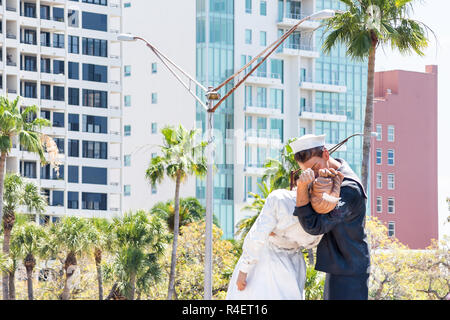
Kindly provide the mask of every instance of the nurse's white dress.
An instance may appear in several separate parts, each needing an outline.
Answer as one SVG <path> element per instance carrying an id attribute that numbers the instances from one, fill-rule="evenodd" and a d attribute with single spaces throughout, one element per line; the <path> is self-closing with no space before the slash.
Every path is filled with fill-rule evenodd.
<path id="1" fill-rule="evenodd" d="M 309 249 L 318 245 L 323 235 L 314 236 L 305 232 L 301 226 L 297 217 L 293 216 L 296 203 L 296 191 L 281 189 L 272 192 L 268 197 L 262 210 L 257 219 L 245 238 L 243 246 L 243 252 L 236 266 L 229 284 L 226 299 L 237 300 L 243 299 L 248 300 L 257 300 L 261 299 L 272 300 L 304 300 L 304 287 L 306 276 L 306 265 L 301 251 L 305 248 Z M 247 273 L 246 288 L 242 291 L 238 291 L 236 283 L 239 271 Z M 271 232 L 275 234 L 270 237 Z"/>

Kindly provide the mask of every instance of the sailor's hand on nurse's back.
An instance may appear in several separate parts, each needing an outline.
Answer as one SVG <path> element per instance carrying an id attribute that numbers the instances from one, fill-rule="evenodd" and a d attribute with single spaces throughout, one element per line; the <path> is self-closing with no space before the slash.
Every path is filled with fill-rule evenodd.
<path id="1" fill-rule="evenodd" d="M 300 188 L 307 186 L 312 182 L 315 180 L 315 175 L 313 170 L 309 168 L 303 171 L 302 172 L 297 181 L 297 187 Z"/>

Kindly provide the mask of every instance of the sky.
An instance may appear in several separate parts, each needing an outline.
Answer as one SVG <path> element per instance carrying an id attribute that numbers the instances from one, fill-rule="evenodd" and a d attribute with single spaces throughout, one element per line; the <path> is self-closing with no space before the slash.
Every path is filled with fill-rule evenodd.
<path id="1" fill-rule="evenodd" d="M 450 0 L 423 0 L 416 3 L 411 18 L 418 20 L 426 24 L 434 31 L 435 35 L 429 33 L 430 44 L 423 57 L 415 55 L 408 56 L 404 56 L 387 48 L 379 49 L 376 58 L 376 71 L 383 71 L 397 69 L 403 70 L 425 72 L 425 65 L 433 64 L 438 65 L 438 179 L 439 239 L 446 235 L 450 236 L 450 223 L 446 222 L 447 218 L 450 214 L 445 198 L 450 196 L 450 92 Z"/>

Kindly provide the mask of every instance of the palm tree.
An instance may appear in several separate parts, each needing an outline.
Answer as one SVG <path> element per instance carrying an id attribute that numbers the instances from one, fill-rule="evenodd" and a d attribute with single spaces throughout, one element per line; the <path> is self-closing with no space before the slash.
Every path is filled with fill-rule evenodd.
<path id="1" fill-rule="evenodd" d="M 264 164 L 265 171 L 262 177 L 262 181 L 268 181 L 271 186 L 273 190 L 280 189 L 286 189 L 290 187 L 290 172 L 299 169 L 298 163 L 294 160 L 294 154 L 292 149 L 289 144 L 295 140 L 295 138 L 291 138 L 285 146 L 281 152 L 281 160 L 273 159 L 268 159 Z"/>
<path id="2" fill-rule="evenodd" d="M 108 220 L 101 218 L 93 218 L 88 221 L 93 226 L 90 229 L 91 233 L 89 234 L 90 240 L 91 245 L 92 243 L 95 263 L 96 264 L 97 274 L 98 290 L 99 300 L 103 300 L 102 265 L 101 267 L 102 259 L 102 255 L 105 250 L 110 251 L 112 247 L 113 243 L 113 239 L 112 224 L 108 222 Z"/>
<path id="3" fill-rule="evenodd" d="M 347 48 L 347 55 L 358 60 L 368 59 L 367 97 L 366 102 L 363 147 L 363 156 L 361 173 L 363 186 L 367 190 L 369 156 L 370 152 L 370 132 L 372 131 L 373 117 L 375 58 L 377 48 L 381 45 L 387 45 L 403 54 L 414 52 L 420 56 L 424 55 L 423 51 L 428 45 L 426 30 L 431 30 L 421 22 L 409 18 L 409 14 L 412 9 L 413 0 L 339 0 L 347 5 L 348 10 L 335 16 L 327 21 L 325 31 L 329 33 L 324 41 L 323 48 L 325 53 L 329 53 L 337 43 L 343 43 Z"/>
<path id="4" fill-rule="evenodd" d="M 149 215 L 144 210 L 140 210 L 135 213 L 129 212 L 125 214 L 123 218 L 115 218 L 113 222 L 113 232 L 115 235 L 115 244 L 116 256 L 113 263 L 105 268 L 105 279 L 116 279 L 108 298 L 114 295 L 122 296 L 130 300 L 134 300 L 136 292 L 140 294 L 148 291 L 150 284 L 159 281 L 161 277 L 161 268 L 158 262 L 159 257 L 164 253 L 165 247 L 169 240 L 169 235 L 163 221 L 157 215 Z"/>
<path id="5" fill-rule="evenodd" d="M 201 205 L 200 201 L 196 198 L 192 197 L 188 197 L 186 198 L 180 198 L 179 220 L 179 224 L 180 228 L 183 226 L 195 221 L 203 220 L 205 216 L 205 207 Z M 175 210 L 173 200 L 169 200 L 165 202 L 158 202 L 154 205 L 150 211 L 153 214 L 157 215 L 166 222 L 168 228 L 173 234 Z M 218 226 L 219 223 L 216 216 L 213 216 L 214 223 Z"/>
<path id="6" fill-rule="evenodd" d="M 28 297 L 29 301 L 34 299 L 33 292 L 33 271 L 36 264 L 36 256 L 41 254 L 41 246 L 47 239 L 47 232 L 43 227 L 31 222 L 25 224 L 20 226 L 14 230 L 11 241 L 11 245 L 12 251 L 18 252 L 18 255 L 23 258 L 23 263 L 26 269 L 27 277 Z"/>
<path id="7" fill-rule="evenodd" d="M 175 182 L 174 219 L 174 232 L 168 293 L 168 299 L 170 300 L 174 297 L 175 291 L 175 275 L 177 243 L 179 231 L 180 211 L 180 205 L 179 196 L 181 183 L 190 175 L 205 176 L 207 168 L 203 150 L 206 146 L 206 142 L 195 143 L 194 138 L 198 131 L 196 130 L 187 130 L 179 124 L 178 128 L 168 126 L 162 129 L 163 139 L 163 144 L 161 147 L 162 156 L 153 157 L 146 173 L 146 177 L 154 186 L 157 182 L 161 182 L 165 174 Z"/>
<path id="8" fill-rule="evenodd" d="M 39 110 L 37 106 L 28 106 L 21 111 L 19 101 L 19 95 L 13 102 L 5 97 L 0 96 L 0 218 L 3 218 L 3 197 L 4 179 L 6 159 L 11 150 L 14 139 L 18 139 L 20 145 L 28 151 L 38 154 L 42 162 L 45 162 L 43 143 L 45 144 L 52 160 L 56 158 L 57 150 L 56 145 L 51 138 L 42 134 L 40 130 L 44 127 L 50 126 L 50 122 L 46 119 L 38 118 L 30 119 L 38 114 Z M 7 274 L 3 273 L 3 299 L 8 299 L 8 293 Z M 8 248 L 4 246 L 4 251 Z"/>
<path id="9" fill-rule="evenodd" d="M 7 173 L 4 179 L 4 194 L 3 198 L 4 204 L 3 211 L 4 209 L 3 220 L 2 218 L 4 235 L 3 244 L 3 253 L 6 255 L 10 254 L 10 246 L 11 232 L 16 221 L 16 213 L 20 205 L 25 205 L 30 213 L 34 211 L 38 214 L 43 212 L 47 205 L 45 197 L 39 193 L 39 189 L 34 183 L 25 183 L 19 174 L 11 173 Z M 3 281 L 9 278 L 9 283 L 13 285 L 14 283 L 14 274 L 11 270 L 10 274 L 3 272 Z M 13 297 L 14 293 L 8 293 L 8 297 Z M 8 287 L 5 287 L 3 293 L 8 292 Z"/>
<path id="10" fill-rule="evenodd" d="M 55 252 L 62 252 L 65 257 L 64 265 L 65 277 L 64 288 L 60 298 L 63 300 L 69 300 L 71 296 L 71 290 L 74 286 L 74 282 L 79 270 L 77 264 L 77 257 L 87 250 L 91 244 L 91 239 L 89 235 L 93 233 L 91 225 L 85 219 L 76 217 L 65 217 L 58 223 L 52 225 L 50 229 L 51 237 L 51 249 Z"/>

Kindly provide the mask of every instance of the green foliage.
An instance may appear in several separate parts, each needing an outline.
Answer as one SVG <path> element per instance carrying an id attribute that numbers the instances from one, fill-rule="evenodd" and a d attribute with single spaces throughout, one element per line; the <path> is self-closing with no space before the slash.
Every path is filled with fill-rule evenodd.
<path id="1" fill-rule="evenodd" d="M 147 293 L 152 284 L 157 283 L 161 280 L 161 268 L 158 260 L 164 253 L 169 239 L 169 235 L 163 221 L 157 215 L 149 215 L 144 210 L 140 210 L 134 213 L 128 211 L 122 219 L 115 218 L 113 222 L 113 231 L 115 236 L 114 259 L 112 263 L 105 265 L 105 281 L 114 281 L 124 296 L 132 299 L 132 292 L 135 287 L 139 293 Z"/>
<path id="2" fill-rule="evenodd" d="M 195 221 L 203 220 L 206 212 L 205 207 L 201 205 L 200 201 L 194 197 L 189 197 L 185 198 L 180 198 L 180 207 L 179 211 L 180 221 L 180 227 L 188 224 Z M 173 200 L 169 200 L 165 202 L 158 202 L 151 208 L 150 212 L 158 216 L 165 221 L 166 221 L 168 229 L 173 233 L 174 220 L 175 208 Z M 213 215 L 213 222 L 216 226 L 220 226 L 219 225 L 217 218 Z"/>
<path id="3" fill-rule="evenodd" d="M 163 143 L 160 147 L 162 155 L 152 158 L 149 166 L 146 172 L 146 177 L 153 186 L 161 182 L 165 174 L 175 181 L 179 173 L 182 181 L 188 176 L 193 174 L 202 178 L 206 173 L 207 167 L 204 155 L 204 149 L 206 146 L 206 142 L 195 143 L 195 136 L 199 130 L 186 130 L 181 124 L 176 128 L 169 126 L 164 127 L 161 131 L 163 135 Z"/>
<path id="4" fill-rule="evenodd" d="M 385 45 L 404 54 L 414 52 L 421 56 L 425 53 L 423 51 L 428 45 L 427 32 L 431 30 L 424 24 L 420 22 L 409 18 L 409 14 L 412 8 L 413 1 L 409 0 L 378 0 L 380 1 L 366 0 L 357 1 L 340 0 L 347 5 L 347 11 L 340 13 L 336 13 L 335 17 L 327 20 L 325 24 L 327 36 L 323 45 L 323 49 L 328 54 L 337 43 L 345 44 L 347 48 L 347 55 L 355 59 L 364 59 L 368 57 L 371 51 L 380 45 Z"/>
<path id="5" fill-rule="evenodd" d="M 12 137 L 18 136 L 20 144 L 28 151 L 38 154 L 42 162 L 45 162 L 44 151 L 41 141 L 41 128 L 50 126 L 50 121 L 42 118 L 36 118 L 33 120 L 30 119 L 32 115 L 37 115 L 40 109 L 36 106 L 31 106 L 25 107 L 21 112 L 19 100 L 21 96 L 18 96 L 13 102 L 4 96 L 0 96 L 0 152 L 5 153 L 9 153 L 12 146 Z"/>
<path id="6" fill-rule="evenodd" d="M 294 171 L 299 169 L 298 163 L 294 160 L 294 154 L 290 144 L 298 138 L 291 138 L 281 151 L 281 161 L 274 159 L 269 159 L 265 161 L 264 167 L 266 169 L 263 175 L 262 180 L 269 183 L 273 190 L 280 189 L 288 189 L 290 186 L 290 172 Z"/>

